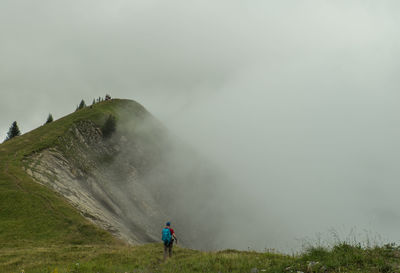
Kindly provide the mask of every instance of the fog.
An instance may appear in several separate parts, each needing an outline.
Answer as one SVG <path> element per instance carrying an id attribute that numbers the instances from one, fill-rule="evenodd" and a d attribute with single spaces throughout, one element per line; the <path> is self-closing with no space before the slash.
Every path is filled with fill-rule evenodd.
<path id="1" fill-rule="evenodd" d="M 23 133 L 44 123 L 49 112 L 57 119 L 73 111 L 82 98 L 90 104 L 93 98 L 109 93 L 114 97 L 134 99 L 142 104 L 171 131 L 224 173 L 220 186 L 221 206 L 228 206 L 224 219 L 224 237 L 221 241 L 221 247 L 250 248 L 277 248 L 285 251 L 298 248 L 305 238 L 315 238 L 322 234 L 323 240 L 329 240 L 332 229 L 344 240 L 352 231 L 364 241 L 365 234 L 378 242 L 398 242 L 400 223 L 398 189 L 400 148 L 399 144 L 400 98 L 398 77 L 400 48 L 398 1 L 195 1 L 122 1 L 27 1 L 3 0 L 0 4 L 0 132 L 3 139 L 12 121 L 17 120 Z M 233 201 L 235 206 L 229 211 L 229 204 Z"/>

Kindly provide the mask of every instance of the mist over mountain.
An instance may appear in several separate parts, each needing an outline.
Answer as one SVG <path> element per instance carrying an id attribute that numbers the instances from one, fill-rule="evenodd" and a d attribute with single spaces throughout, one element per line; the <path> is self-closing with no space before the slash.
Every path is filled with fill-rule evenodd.
<path id="1" fill-rule="evenodd" d="M 103 111 L 109 107 L 113 107 L 113 113 L 117 118 L 116 131 L 107 139 L 100 128 L 92 119 L 81 119 L 72 124 L 63 134 L 58 136 L 55 143 L 24 158 L 26 172 L 39 183 L 48 187 L 63 196 L 87 219 L 127 243 L 136 244 L 160 241 L 160 231 L 165 222 L 170 221 L 175 229 L 182 245 L 200 249 L 214 249 L 218 247 L 219 233 L 222 228 L 221 223 L 223 219 L 222 208 L 215 198 L 220 174 L 213 166 L 209 164 L 178 139 L 170 135 L 167 129 L 140 105 L 136 102 L 124 100 L 111 100 L 79 110 L 68 117 L 79 116 L 81 111 Z M 53 126 L 64 121 L 53 121 Z M 107 116 L 105 112 L 103 119 Z"/>
<path id="2" fill-rule="evenodd" d="M 23 133 L 42 125 L 50 111 L 57 120 L 73 110 L 82 98 L 88 103 L 107 92 L 114 97 L 133 99 L 140 102 L 172 132 L 221 175 L 211 195 L 223 211 L 221 245 L 238 248 L 296 248 L 304 238 L 332 238 L 330 230 L 336 230 L 342 239 L 355 232 L 362 242 L 369 236 L 379 242 L 399 242 L 399 178 L 400 98 L 398 77 L 400 45 L 399 26 L 400 1 L 351 0 L 323 1 L 318 0 L 248 1 L 222 0 L 217 1 L 103 0 L 55 1 L 2 0 L 0 8 L 0 29 L 2 40 L 0 44 L 0 140 L 4 139 L 11 123 L 16 120 Z M 177 156 L 177 164 L 189 163 Z M 192 195 L 181 194 L 180 201 Z M 162 163 L 158 168 L 169 171 Z M 212 224 L 206 218 L 202 223 Z"/>

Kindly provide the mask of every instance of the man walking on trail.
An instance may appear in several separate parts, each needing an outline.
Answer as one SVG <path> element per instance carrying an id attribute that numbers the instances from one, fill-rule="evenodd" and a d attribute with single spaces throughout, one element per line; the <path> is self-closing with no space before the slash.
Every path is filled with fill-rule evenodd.
<path id="1" fill-rule="evenodd" d="M 173 229 L 170 226 L 170 222 L 167 222 L 165 226 L 162 231 L 162 240 L 164 244 L 164 262 L 167 258 L 167 256 L 172 257 L 172 249 L 174 240 L 175 240 L 177 244 L 178 240 Z"/>

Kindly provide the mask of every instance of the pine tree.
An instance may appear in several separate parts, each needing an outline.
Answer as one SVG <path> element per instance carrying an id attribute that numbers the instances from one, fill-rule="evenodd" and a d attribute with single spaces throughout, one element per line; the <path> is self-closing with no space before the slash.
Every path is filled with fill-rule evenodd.
<path id="1" fill-rule="evenodd" d="M 76 111 L 80 110 L 86 107 L 85 101 L 82 99 L 79 105 L 77 106 Z"/>
<path id="2" fill-rule="evenodd" d="M 96 103 L 94 98 L 92 104 L 93 105 Z"/>
<path id="3" fill-rule="evenodd" d="M 45 124 L 52 122 L 53 122 L 53 117 L 51 113 L 48 115 L 48 117 Z"/>
<path id="4" fill-rule="evenodd" d="M 110 115 L 109 115 L 106 121 L 102 127 L 101 129 L 104 138 L 108 138 L 115 132 L 116 128 L 116 120 L 114 116 Z"/>
<path id="5" fill-rule="evenodd" d="M 7 134 L 6 140 L 9 140 L 17 136 L 21 135 L 21 133 L 19 129 L 16 121 L 14 121 L 9 129 L 8 133 Z"/>

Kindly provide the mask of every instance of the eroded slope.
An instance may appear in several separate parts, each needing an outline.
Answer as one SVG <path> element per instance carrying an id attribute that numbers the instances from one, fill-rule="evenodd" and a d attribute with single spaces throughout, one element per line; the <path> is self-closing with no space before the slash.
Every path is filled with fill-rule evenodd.
<path id="1" fill-rule="evenodd" d="M 103 138 L 101 131 L 92 121 L 86 120 L 74 124 L 64 136 L 60 137 L 56 146 L 39 152 L 26 159 L 29 163 L 26 171 L 38 182 L 51 188 L 69 200 L 86 218 L 120 238 L 130 243 L 138 243 L 151 242 L 159 240 L 159 228 L 167 217 L 149 189 L 140 177 L 140 173 L 144 171 L 142 165 L 146 162 L 146 157 L 140 154 L 141 147 L 131 141 L 125 135 L 119 135 L 118 139 L 108 140 Z M 136 146 L 136 153 L 132 153 L 129 161 L 123 151 L 128 146 L 131 151 Z"/>

